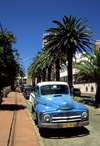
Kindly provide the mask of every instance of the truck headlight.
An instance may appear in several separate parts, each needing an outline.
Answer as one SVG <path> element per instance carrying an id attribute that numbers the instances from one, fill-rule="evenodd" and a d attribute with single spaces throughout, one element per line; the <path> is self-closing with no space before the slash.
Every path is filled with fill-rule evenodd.
<path id="1" fill-rule="evenodd" d="M 82 115 L 83 120 L 87 120 L 86 119 L 88 115 L 88 113 L 87 112 L 83 112 Z"/>
<path id="2" fill-rule="evenodd" d="M 44 116 L 44 118 L 45 122 L 49 122 L 50 120 L 50 114 L 49 116 L 48 114 Z"/>

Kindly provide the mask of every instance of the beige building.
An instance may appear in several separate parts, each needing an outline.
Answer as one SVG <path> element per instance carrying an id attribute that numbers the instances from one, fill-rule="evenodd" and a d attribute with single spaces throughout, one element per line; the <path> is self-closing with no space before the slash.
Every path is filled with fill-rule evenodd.
<path id="1" fill-rule="evenodd" d="M 96 48 L 100 48 L 100 40 L 97 40 L 95 44 L 95 48 L 98 49 Z"/>

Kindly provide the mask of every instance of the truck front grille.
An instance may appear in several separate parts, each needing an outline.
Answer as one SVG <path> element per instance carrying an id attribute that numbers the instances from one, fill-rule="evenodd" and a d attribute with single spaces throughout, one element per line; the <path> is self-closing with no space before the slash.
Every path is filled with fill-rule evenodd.
<path id="1" fill-rule="evenodd" d="M 64 123 L 73 122 L 77 122 L 81 121 L 81 115 L 77 115 L 73 116 L 67 116 L 61 117 L 63 116 L 58 117 L 60 116 L 56 117 L 58 116 L 53 116 L 52 119 L 52 123 Z"/>

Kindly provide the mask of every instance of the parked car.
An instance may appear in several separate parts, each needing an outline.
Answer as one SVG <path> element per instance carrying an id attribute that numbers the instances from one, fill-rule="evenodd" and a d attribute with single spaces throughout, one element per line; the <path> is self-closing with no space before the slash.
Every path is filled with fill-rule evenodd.
<path id="1" fill-rule="evenodd" d="M 23 87 L 23 92 L 24 90 L 24 89 L 28 87 L 32 87 L 32 85 L 28 84 L 24 84 Z"/>
<path id="2" fill-rule="evenodd" d="M 42 82 L 37 84 L 35 88 L 35 92 L 32 97 L 32 112 L 35 112 L 36 114 L 36 120 L 38 124 L 39 128 L 67 128 L 72 127 L 72 128 L 76 127 L 80 127 L 85 126 L 89 124 L 89 112 L 88 108 L 81 104 L 74 101 L 70 94 L 70 92 L 68 84 L 64 82 L 59 82 L 56 81 L 52 82 Z"/>
<path id="3" fill-rule="evenodd" d="M 20 85 L 19 87 L 19 91 L 22 92 L 23 92 L 23 89 L 24 85 Z"/>
<path id="4" fill-rule="evenodd" d="M 80 89 L 76 88 L 74 88 L 73 91 L 73 96 L 81 96 L 81 94 Z"/>
<path id="5" fill-rule="evenodd" d="M 25 88 L 24 93 L 24 97 L 27 99 L 29 99 L 30 94 L 33 92 L 34 88 L 30 87 L 26 87 L 28 88 Z"/>
<path id="6" fill-rule="evenodd" d="M 32 98 L 36 97 L 35 96 L 35 88 L 33 88 L 33 92 L 31 93 L 30 94 L 29 98 L 29 102 L 32 103 Z"/>

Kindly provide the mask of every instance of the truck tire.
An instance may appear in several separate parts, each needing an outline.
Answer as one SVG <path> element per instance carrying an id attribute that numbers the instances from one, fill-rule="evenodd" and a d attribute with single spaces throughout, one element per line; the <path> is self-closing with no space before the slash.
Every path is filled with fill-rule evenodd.
<path id="1" fill-rule="evenodd" d="M 36 112 L 36 119 L 35 122 L 37 126 L 38 124 L 38 117 Z"/>

